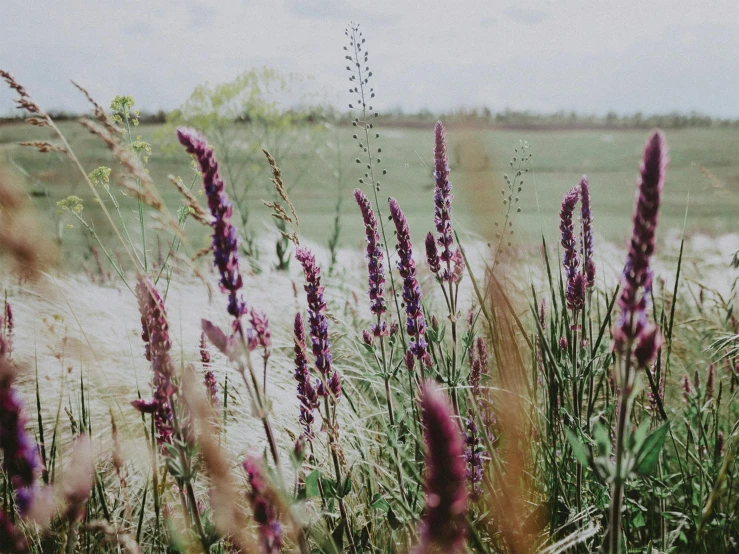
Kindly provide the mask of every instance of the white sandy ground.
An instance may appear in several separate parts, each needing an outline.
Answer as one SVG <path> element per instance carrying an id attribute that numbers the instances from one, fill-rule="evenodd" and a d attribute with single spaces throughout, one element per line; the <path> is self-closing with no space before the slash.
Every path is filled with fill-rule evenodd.
<path id="1" fill-rule="evenodd" d="M 79 419 L 79 379 L 84 379 L 86 400 L 91 406 L 94 444 L 101 457 L 109 457 L 111 441 L 109 410 L 113 413 L 119 428 L 124 457 L 145 474 L 149 464 L 140 415 L 129 405 L 140 390 L 143 397 L 149 397 L 151 370 L 143 354 L 138 309 L 134 296 L 114 277 L 108 285 L 93 284 L 86 275 L 46 275 L 34 283 L 21 283 L 7 275 L 0 280 L 14 309 L 15 327 L 14 358 L 21 369 L 20 386 L 35 428 L 34 371 L 38 371 L 47 442 L 60 401 Z M 286 429 L 299 433 L 292 358 L 292 324 L 296 311 L 306 309 L 299 264 L 293 259 L 289 274 L 272 270 L 246 277 L 244 291 L 247 303 L 267 312 L 274 343 L 266 382 L 272 406 L 271 416 L 281 448 L 286 452 L 293 446 Z M 372 369 L 355 366 L 360 345 L 355 323 L 356 317 L 368 324 L 369 320 L 364 253 L 359 247 L 341 252 L 338 269 L 332 277 L 326 276 L 328 253 L 319 246 L 311 245 L 323 270 L 331 318 L 330 330 L 332 338 L 348 335 L 351 340 L 335 340 L 334 363 L 344 376 L 344 387 L 350 388 Z M 204 283 L 192 277 L 175 276 L 166 298 L 175 363 L 194 363 L 200 373 L 198 346 L 201 318 L 207 318 L 227 329 L 226 298 L 218 289 L 216 275 L 211 272 L 212 300 Z M 739 248 L 739 233 L 715 238 L 697 235 L 687 239 L 683 265 L 685 286 L 698 287 L 688 281 L 694 278 L 724 295 L 733 294 L 732 285 L 739 272 L 728 265 L 732 256 Z M 211 347 L 218 384 L 222 385 L 228 375 L 229 389 L 236 397 L 229 400 L 230 417 L 224 442 L 237 460 L 249 449 L 262 449 L 267 445 L 259 421 L 250 415 L 249 403 L 240 376 Z M 612 290 L 623 264 L 625 247 L 596 240 L 596 257 L 600 282 Z M 668 233 L 657 253 L 655 264 L 657 276 L 665 279 L 667 290 L 673 287 L 680 233 Z M 543 263 L 527 263 L 508 273 L 508 281 L 526 294 L 532 281 L 540 292 L 543 287 Z M 416 258 L 425 295 L 438 290 L 417 250 Z M 362 423 L 351 417 L 344 401 L 341 422 L 343 433 L 360 432 Z M 469 259 L 483 260 L 487 249 L 481 240 L 466 244 Z M 465 315 L 473 301 L 469 277 L 464 279 L 460 305 Z M 61 421 L 67 445 L 69 438 L 69 419 L 62 408 Z M 517 257 L 530 260 L 539 248 L 533 247 Z M 472 267 L 478 277 L 482 272 L 482 262 Z M 269 238 L 261 252 L 271 253 Z M 527 303 L 522 301 L 519 308 L 525 312 Z"/>

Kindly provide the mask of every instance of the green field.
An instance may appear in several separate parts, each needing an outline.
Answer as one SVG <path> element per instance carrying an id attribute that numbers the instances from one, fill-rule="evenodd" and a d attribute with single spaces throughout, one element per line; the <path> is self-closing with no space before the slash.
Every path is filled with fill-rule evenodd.
<path id="1" fill-rule="evenodd" d="M 560 199 L 584 172 L 591 179 L 596 231 L 607 239 L 621 241 L 628 234 L 638 162 L 648 132 L 644 130 L 475 130 L 453 127 L 447 132 L 455 195 L 455 217 L 465 229 L 488 235 L 501 208 L 500 190 L 514 150 L 522 139 L 530 143 L 532 173 L 526 176 L 520 196 L 522 209 L 514 224 L 516 241 L 536 241 L 544 229 L 550 237 L 556 226 Z M 706 129 L 667 130 L 671 160 L 661 216 L 660 232 L 682 225 L 689 197 L 688 231 L 719 233 L 735 231 L 739 202 L 739 136 L 735 129 Z M 324 244 L 332 228 L 339 181 L 343 195 L 341 246 L 353 246 L 361 241 L 361 222 L 350 194 L 364 170 L 353 160 L 361 153 L 349 127 L 322 132 L 278 160 L 301 220 L 301 234 Z M 14 143 L 45 137 L 45 130 L 14 123 L 0 126 L 0 160 L 27 174 L 24 181 L 51 232 L 58 234 L 62 228 L 65 250 L 72 252 L 87 240 L 78 228 L 64 229 L 57 214 L 56 201 L 73 193 L 85 198 L 85 214 L 103 237 L 110 233 L 73 166 L 60 154 L 42 154 Z M 433 224 L 431 177 L 433 129 L 394 127 L 383 130 L 381 120 L 377 127 L 381 135 L 374 145 L 382 148 L 382 165 L 389 173 L 381 178 L 380 199 L 396 196 L 410 219 L 412 232 L 419 239 Z M 141 125 L 135 132 L 154 145 L 148 168 L 168 203 L 175 207 L 180 198 L 167 179 L 168 174 L 182 175 L 188 182 L 192 175 L 185 155 L 163 149 L 154 125 Z M 117 166 L 103 144 L 74 122 L 65 122 L 61 126 L 85 168 L 91 170 L 101 165 Z M 266 161 L 262 172 L 249 179 L 255 181 L 249 193 L 252 227 L 257 232 L 269 224 L 269 210 L 259 202 L 271 194 Z M 134 216 L 133 202 L 122 200 L 123 211 Z M 711 173 L 709 178 L 699 165 Z"/>

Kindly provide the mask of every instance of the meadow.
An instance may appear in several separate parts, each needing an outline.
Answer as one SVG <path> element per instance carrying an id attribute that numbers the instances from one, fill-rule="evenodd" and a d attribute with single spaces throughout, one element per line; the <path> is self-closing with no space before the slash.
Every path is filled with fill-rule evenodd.
<path id="1" fill-rule="evenodd" d="M 733 553 L 739 549 L 736 451 L 739 446 L 739 327 L 736 311 L 739 138 L 733 129 L 489 129 L 459 124 L 385 126 L 365 104 L 371 93 L 361 32 L 353 25 L 346 31 L 353 120 L 342 126 L 319 122 L 265 128 L 264 140 L 251 149 L 259 120 L 196 129 L 178 124 L 140 125 L 129 97 L 103 105 L 90 98 L 90 114 L 59 125 L 9 73 L 1 73 L 29 120 L 0 126 L 0 247 L 5 298 L 0 325 L 0 552 L 152 552 L 449 553 L 670 552 Z"/>
<path id="2" fill-rule="evenodd" d="M 468 128 L 463 124 L 449 127 L 450 163 L 455 175 L 455 221 L 468 232 L 484 237 L 494 235 L 493 221 L 503 213 L 500 192 L 509 163 L 521 141 L 529 142 L 531 173 L 520 196 L 516 242 L 524 245 L 539 244 L 542 233 L 557 226 L 561 194 L 583 174 L 588 175 L 599 208 L 597 233 L 606 240 L 622 244 L 629 231 L 634 177 L 628 162 L 638 156 L 643 144 L 644 130 L 574 130 L 558 128 L 534 130 Z M 671 130 L 671 176 L 669 192 L 661 208 L 661 229 L 682 230 L 684 223 L 689 234 L 719 235 L 736 231 L 732 220 L 739 209 L 739 136 L 734 129 L 701 128 Z M 338 197 L 341 201 L 341 247 L 355 247 L 363 227 L 355 216 L 351 195 L 362 173 L 354 163 L 356 146 L 349 126 L 298 128 L 297 133 L 312 135 L 279 159 L 281 168 L 301 218 L 301 232 L 308 238 L 325 246 L 331 234 Z M 54 234 L 61 234 L 73 270 L 79 265 L 79 256 L 90 258 L 89 242 L 84 229 L 66 230 L 60 220 L 56 203 L 71 194 L 79 194 L 92 221 L 97 223 L 98 232 L 109 240 L 112 232 L 73 168 L 59 155 L 47 156 L 17 145 L 19 141 L 40 140 L 50 133 L 20 123 L 0 124 L 0 150 L 7 165 L 21 169 L 36 208 Z M 384 129 L 378 143 L 383 149 L 383 164 L 389 173 L 382 180 L 398 200 L 408 205 L 407 213 L 414 236 L 427 232 L 433 153 L 428 140 L 433 124 L 426 128 L 396 126 Z M 164 139 L 162 125 L 144 124 L 135 128 L 135 134 L 152 145 L 153 152 L 147 166 L 167 206 L 175 210 L 180 200 L 178 191 L 168 183 L 168 174 L 188 177 L 186 157 L 171 147 L 172 138 Z M 256 167 L 234 187 L 251 185 L 245 197 L 254 211 L 253 226 L 258 234 L 273 230 L 268 210 L 260 201 L 273 197 L 268 165 L 257 158 Z M 85 167 L 116 166 L 107 147 L 74 121 L 59 124 Z M 236 130 L 234 140 L 249 133 Z M 243 164 L 253 159 L 242 154 Z M 685 221 L 686 207 L 691 216 Z"/>

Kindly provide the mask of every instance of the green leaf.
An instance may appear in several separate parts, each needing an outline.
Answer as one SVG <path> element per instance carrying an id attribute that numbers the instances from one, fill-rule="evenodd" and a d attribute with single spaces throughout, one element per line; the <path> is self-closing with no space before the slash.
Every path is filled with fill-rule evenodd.
<path id="1" fill-rule="evenodd" d="M 565 430 L 566 436 L 573 450 L 573 453 L 576 459 L 584 466 L 589 466 L 590 462 L 589 454 L 585 447 L 579 439 L 571 429 L 567 428 Z"/>
<path id="2" fill-rule="evenodd" d="M 319 483 L 320 473 L 318 469 L 311 472 L 306 478 L 305 483 L 305 493 L 307 498 L 317 497 L 320 493 L 318 483 Z"/>
<path id="3" fill-rule="evenodd" d="M 638 475 L 647 475 L 653 471 L 658 461 L 660 452 L 666 439 L 669 428 L 669 422 L 666 422 L 649 435 L 644 441 L 636 456 L 636 461 L 633 472 Z"/>
<path id="4" fill-rule="evenodd" d="M 631 526 L 637 529 L 644 527 L 646 523 L 643 513 L 639 510 L 631 519 Z"/>
<path id="5" fill-rule="evenodd" d="M 650 424 L 650 419 L 645 419 L 637 429 L 632 436 L 632 451 L 637 452 L 641 449 L 646 439 Z"/>
<path id="6" fill-rule="evenodd" d="M 378 493 L 373 496 L 373 500 L 370 507 L 383 511 L 384 513 L 388 513 L 390 509 L 388 502 Z"/>
<path id="7" fill-rule="evenodd" d="M 352 476 L 348 475 L 345 480 L 342 488 L 341 495 L 339 496 L 344 497 L 346 496 L 351 492 L 352 488 L 352 484 L 351 477 Z"/>

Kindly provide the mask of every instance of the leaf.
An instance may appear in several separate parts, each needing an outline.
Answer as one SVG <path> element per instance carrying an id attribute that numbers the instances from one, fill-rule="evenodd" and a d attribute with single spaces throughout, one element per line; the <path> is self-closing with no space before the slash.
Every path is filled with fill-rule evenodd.
<path id="1" fill-rule="evenodd" d="M 371 507 L 382 511 L 385 513 L 388 513 L 390 509 L 388 502 L 378 493 L 376 493 L 373 498 L 371 505 Z"/>
<path id="2" fill-rule="evenodd" d="M 342 489 L 340 496 L 343 497 L 347 496 L 351 491 L 352 490 L 352 486 L 351 475 L 348 475 L 345 480 Z"/>
<path id="3" fill-rule="evenodd" d="M 669 428 L 669 422 L 666 422 L 649 435 L 644 441 L 636 456 L 636 461 L 633 472 L 638 475 L 647 475 L 653 471 L 658 461 L 660 452 L 666 439 Z"/>
<path id="4" fill-rule="evenodd" d="M 401 519 L 399 519 L 391 507 L 390 507 L 388 511 L 388 522 L 392 529 L 396 530 L 401 527 L 403 523 Z"/>
<path id="5" fill-rule="evenodd" d="M 645 419 L 637 429 L 632 436 L 632 451 L 638 452 L 643 445 L 646 439 L 650 424 L 650 419 Z"/>
<path id="6" fill-rule="evenodd" d="M 305 493 L 307 498 L 317 497 L 320 493 L 318 484 L 319 482 L 320 473 L 318 469 L 311 472 L 306 478 L 305 483 Z"/>
<path id="7" fill-rule="evenodd" d="M 585 447 L 579 439 L 571 429 L 567 428 L 565 430 L 566 436 L 573 450 L 573 453 L 576 459 L 584 466 L 589 466 L 590 462 L 590 457 Z"/>

